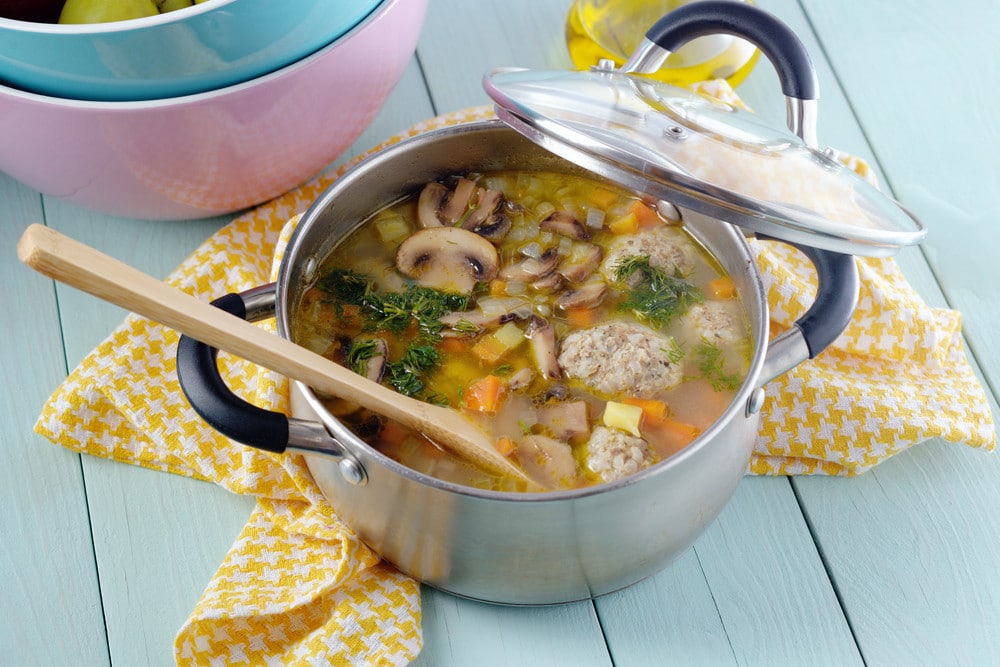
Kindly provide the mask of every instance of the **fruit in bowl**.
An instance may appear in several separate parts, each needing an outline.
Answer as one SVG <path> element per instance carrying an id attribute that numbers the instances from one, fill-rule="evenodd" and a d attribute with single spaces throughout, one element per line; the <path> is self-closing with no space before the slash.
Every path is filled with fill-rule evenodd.
<path id="1" fill-rule="evenodd" d="M 38 191 L 81 206 L 123 217 L 146 219 L 194 219 L 234 212 L 263 202 L 296 187 L 331 163 L 366 129 L 403 73 L 413 54 L 426 10 L 426 0 L 384 0 L 374 12 L 341 38 L 293 64 L 247 82 L 194 95 L 135 102 L 83 101 L 31 93 L 0 84 L 0 170 Z M 204 7 L 227 6 L 227 0 L 213 0 L 178 13 L 191 15 Z M 277 3 L 283 9 L 295 0 Z"/>
<path id="2" fill-rule="evenodd" d="M 387 0 L 216 0 L 196 2 L 190 0 L 41 0 L 32 8 L 26 0 L 14 0 L 11 6 L 0 0 L 0 82 L 28 92 L 75 100 L 100 101 L 132 101 L 166 99 L 207 92 L 249 81 L 295 63 L 339 39 L 378 9 Z"/>
<path id="3" fill-rule="evenodd" d="M 207 0 L 121 0 L 113 2 L 109 0 L 67 0 L 59 17 L 59 24 L 82 24 L 110 22 L 153 16 L 202 3 Z"/>

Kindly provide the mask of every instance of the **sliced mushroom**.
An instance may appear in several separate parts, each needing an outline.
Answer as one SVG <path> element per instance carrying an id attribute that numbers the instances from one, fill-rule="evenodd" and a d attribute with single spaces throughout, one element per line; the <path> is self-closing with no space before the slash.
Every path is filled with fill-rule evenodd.
<path id="1" fill-rule="evenodd" d="M 437 182 L 430 182 L 425 185 L 418 199 L 417 212 L 418 222 L 422 228 L 437 227 L 442 225 L 439 215 L 441 209 L 447 200 L 450 192 L 445 186 Z"/>
<path id="2" fill-rule="evenodd" d="M 531 287 L 535 290 L 542 293 L 552 293 L 559 289 L 563 283 L 563 278 L 557 271 L 553 271 L 531 283 Z"/>
<path id="3" fill-rule="evenodd" d="M 411 235 L 400 244 L 396 254 L 397 269 L 405 276 L 416 279 L 421 285 L 438 289 L 466 294 L 471 293 L 477 282 L 488 281 L 497 276 L 499 258 L 496 248 L 486 239 L 472 232 L 456 227 L 441 227 L 424 228 Z"/>
<path id="4" fill-rule="evenodd" d="M 515 392 L 526 389 L 531 383 L 534 378 L 534 373 L 530 368 L 524 367 L 512 375 L 508 380 L 508 387 L 510 391 Z"/>
<path id="5" fill-rule="evenodd" d="M 560 256 L 556 247 L 548 249 L 536 258 L 528 257 L 518 262 L 506 265 L 501 269 L 500 277 L 506 280 L 510 280 L 531 283 L 553 271 L 560 261 Z"/>
<path id="6" fill-rule="evenodd" d="M 538 411 L 538 423 L 552 431 L 553 436 L 561 440 L 565 440 L 577 436 L 589 435 L 590 431 L 587 403 L 582 400 L 553 403 L 545 406 Z"/>
<path id="7" fill-rule="evenodd" d="M 579 480 L 578 467 L 569 444 L 549 437 L 538 435 L 530 435 L 518 442 L 517 449 L 517 459 L 529 477 L 549 488 L 566 488 L 574 486 Z"/>
<path id="8" fill-rule="evenodd" d="M 601 247 L 595 244 L 575 244 L 571 253 L 559 264 L 557 271 L 570 282 L 581 282 L 591 275 L 599 266 L 603 257 L 603 251 Z"/>
<path id="9" fill-rule="evenodd" d="M 607 292 L 607 285 L 602 281 L 593 281 L 585 284 L 577 289 L 567 291 L 559 295 L 556 299 L 555 303 L 557 307 L 565 310 L 581 308 L 593 308 L 600 304 L 603 300 Z"/>
<path id="10" fill-rule="evenodd" d="M 493 214 L 480 224 L 473 227 L 466 226 L 466 228 L 496 244 L 500 243 L 506 237 L 512 226 L 511 220 L 504 212 L 500 211 Z"/>
<path id="11" fill-rule="evenodd" d="M 550 231 L 575 240 L 588 240 L 590 237 L 590 233 L 584 224 L 569 212 L 561 210 L 556 210 L 542 220 L 539 224 L 539 228 L 544 231 Z"/>
<path id="12" fill-rule="evenodd" d="M 531 347 L 539 370 L 546 379 L 556 379 L 561 377 L 561 370 L 558 364 L 557 359 L 555 332 L 553 326 L 544 319 L 534 314 L 529 321 L 527 332 L 531 342 Z"/>
<path id="13" fill-rule="evenodd" d="M 484 331 L 498 328 L 502 325 L 512 321 L 527 319 L 531 314 L 530 306 L 524 306 L 505 312 L 487 312 L 480 310 L 447 313 L 438 320 L 447 327 L 440 332 L 441 336 L 454 338 L 477 335 Z"/>
<path id="14" fill-rule="evenodd" d="M 469 213 L 462 225 L 464 228 L 472 230 L 484 224 L 497 210 L 503 202 L 503 195 L 502 191 L 492 189 L 486 190 L 480 188 L 476 191 L 478 195 L 475 208 Z"/>
<path id="15" fill-rule="evenodd" d="M 445 203 L 441 209 L 441 217 L 446 221 L 453 224 L 459 221 L 466 214 L 470 207 L 470 202 L 476 190 L 476 185 L 473 181 L 463 178 L 459 178 L 454 191 Z"/>
<path id="16" fill-rule="evenodd" d="M 374 382 L 381 382 L 386 367 L 388 354 L 388 347 L 386 341 L 382 338 L 374 338 L 375 348 L 375 353 L 365 362 L 364 373 L 365 377 Z"/>
<path id="17" fill-rule="evenodd" d="M 499 313 L 493 314 L 487 314 L 478 310 L 447 313 L 438 319 L 446 327 L 439 332 L 443 337 L 456 338 L 476 336 L 484 330 L 498 328 L 504 321 L 504 314 Z"/>

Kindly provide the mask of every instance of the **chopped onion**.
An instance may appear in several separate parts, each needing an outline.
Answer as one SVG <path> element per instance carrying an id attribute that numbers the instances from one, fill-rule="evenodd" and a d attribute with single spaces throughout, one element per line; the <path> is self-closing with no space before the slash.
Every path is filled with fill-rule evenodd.
<path id="1" fill-rule="evenodd" d="M 505 290 L 508 295 L 512 296 L 523 295 L 526 291 L 526 284 L 521 281 L 508 281 Z"/>
<path id="2" fill-rule="evenodd" d="M 514 312 L 520 308 L 524 307 L 526 303 L 524 299 L 507 297 L 494 297 L 484 296 L 478 300 L 478 308 L 486 315 L 500 315 Z"/>
<path id="3" fill-rule="evenodd" d="M 586 222 L 586 226 L 595 229 L 600 229 L 604 226 L 605 214 L 603 210 L 596 208 L 591 208 L 587 210 Z"/>
<path id="4" fill-rule="evenodd" d="M 542 253 L 542 249 L 540 244 L 536 242 L 531 242 L 522 247 L 519 252 L 524 255 L 531 258 L 536 259 L 540 257 Z"/>

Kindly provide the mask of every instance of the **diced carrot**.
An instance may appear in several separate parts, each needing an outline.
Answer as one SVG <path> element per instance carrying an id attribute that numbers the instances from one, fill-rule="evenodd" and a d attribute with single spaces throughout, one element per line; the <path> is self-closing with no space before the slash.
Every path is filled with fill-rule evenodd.
<path id="1" fill-rule="evenodd" d="M 383 423 L 379 436 L 384 443 L 390 445 L 399 445 L 407 437 L 408 433 L 406 429 L 394 421 L 388 420 Z"/>
<path id="2" fill-rule="evenodd" d="M 585 327 L 593 325 L 599 318 L 600 312 L 598 308 L 570 308 L 565 311 L 566 319 L 567 323 L 575 327 Z"/>
<path id="3" fill-rule="evenodd" d="M 484 335 L 471 348 L 472 352 L 478 357 L 484 361 L 490 363 L 498 361 L 508 349 L 492 335 Z"/>
<path id="4" fill-rule="evenodd" d="M 637 232 L 639 227 L 638 219 L 635 214 L 630 212 L 612 221 L 608 224 L 608 228 L 612 233 L 621 235 L 626 234 L 632 234 Z"/>
<path id="5" fill-rule="evenodd" d="M 472 382 L 463 394 L 464 403 L 467 410 L 480 412 L 495 413 L 500 406 L 503 394 L 504 384 L 503 380 L 497 376 L 491 374 Z"/>
<path id="6" fill-rule="evenodd" d="M 637 406 L 642 409 L 643 417 L 643 424 L 658 424 L 663 422 L 667 419 L 668 413 L 668 406 L 664 401 L 653 399 L 631 398 L 626 398 L 622 401 L 627 404 Z"/>
<path id="7" fill-rule="evenodd" d="M 736 289 L 733 282 L 729 277 L 721 276 L 711 280 L 708 285 L 708 293 L 710 297 L 716 300 L 727 300 L 735 298 L 736 294 Z"/>
<path id="8" fill-rule="evenodd" d="M 495 447 L 502 456 L 509 456 L 513 454 L 515 450 L 515 444 L 509 437 L 501 437 L 495 442 Z"/>
<path id="9" fill-rule="evenodd" d="M 641 201 L 635 200 L 629 209 L 629 213 L 633 214 L 636 218 L 640 227 L 649 227 L 664 224 L 655 210 Z"/>
<path id="10" fill-rule="evenodd" d="M 463 352 L 468 349 L 469 344 L 467 339 L 459 338 L 442 338 L 438 346 L 440 351 L 447 354 L 457 354 Z"/>
<path id="11" fill-rule="evenodd" d="M 649 429 L 650 433 L 663 444 L 669 447 L 672 451 L 676 451 L 690 444 L 700 433 L 700 429 L 692 425 L 669 419 L 667 419 L 659 423 Z"/>
<path id="12" fill-rule="evenodd" d="M 489 294 L 492 296 L 503 296 L 507 294 L 507 281 L 498 279 L 496 279 L 489 282 Z"/>
<path id="13" fill-rule="evenodd" d="M 618 196 L 615 192 L 602 188 L 596 188 L 590 192 L 588 196 L 589 201 L 599 208 L 606 209 L 610 206 L 617 200 Z"/>

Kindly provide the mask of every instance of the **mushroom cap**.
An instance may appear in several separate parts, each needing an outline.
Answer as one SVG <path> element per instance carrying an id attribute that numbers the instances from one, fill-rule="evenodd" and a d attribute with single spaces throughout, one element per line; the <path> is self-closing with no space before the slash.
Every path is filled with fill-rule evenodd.
<path id="1" fill-rule="evenodd" d="M 446 291 L 470 294 L 477 282 L 488 281 L 496 277 L 499 266 L 499 257 L 495 246 L 483 237 L 462 228 L 441 226 L 422 229 L 411 235 L 400 244 L 396 254 L 397 269 L 404 275 L 414 279 L 421 285 Z"/>

